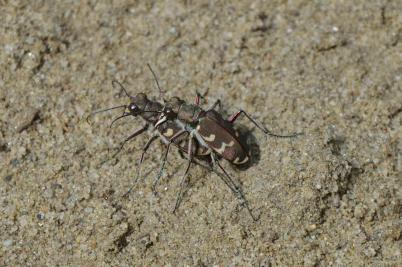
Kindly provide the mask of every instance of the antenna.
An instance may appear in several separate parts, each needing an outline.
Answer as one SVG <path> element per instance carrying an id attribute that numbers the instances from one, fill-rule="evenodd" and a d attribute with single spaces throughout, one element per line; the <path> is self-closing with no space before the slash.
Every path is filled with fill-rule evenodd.
<path id="1" fill-rule="evenodd" d="M 121 106 L 117 106 L 105 109 L 95 111 L 88 115 L 86 119 L 87 123 L 90 123 L 89 120 L 90 117 L 96 114 L 112 110 L 121 108 L 125 108 L 128 106 L 124 105 L 119 105 Z"/>
<path id="2" fill-rule="evenodd" d="M 131 98 L 132 96 L 128 94 L 128 93 L 125 88 L 119 81 L 115 80 L 112 81 L 112 86 L 115 90 L 116 88 L 115 84 L 118 84 L 123 91 L 124 91 L 127 96 L 127 97 Z"/>
<path id="3" fill-rule="evenodd" d="M 151 72 L 153 76 L 156 83 L 157 87 L 158 88 L 160 97 L 162 97 L 164 93 L 164 92 L 161 88 L 158 81 L 157 77 L 155 73 L 151 67 L 149 63 L 147 63 L 147 65 Z"/>

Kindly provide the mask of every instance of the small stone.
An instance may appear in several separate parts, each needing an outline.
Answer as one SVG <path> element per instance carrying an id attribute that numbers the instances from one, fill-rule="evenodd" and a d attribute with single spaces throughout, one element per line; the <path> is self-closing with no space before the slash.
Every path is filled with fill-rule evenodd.
<path id="1" fill-rule="evenodd" d="M 14 50 L 14 46 L 10 44 L 6 44 L 4 47 L 5 53 L 9 55 L 10 55 L 12 54 Z"/>
<path id="2" fill-rule="evenodd" d="M 41 212 L 39 212 L 36 216 L 38 220 L 44 220 L 45 219 L 45 215 Z"/>
<path id="3" fill-rule="evenodd" d="M 10 161 L 10 164 L 14 167 L 15 167 L 19 164 L 19 160 L 18 159 L 14 159 Z"/>
<path id="4" fill-rule="evenodd" d="M 308 226 L 307 230 L 310 232 L 316 230 L 317 227 L 316 224 L 312 224 Z"/>
<path id="5" fill-rule="evenodd" d="M 179 32 L 176 27 L 172 27 L 169 29 L 169 33 L 176 37 L 179 36 Z"/>
<path id="6" fill-rule="evenodd" d="M 371 247 L 369 247 L 364 250 L 364 254 L 368 257 L 374 257 L 377 253 L 375 249 Z"/>
<path id="7" fill-rule="evenodd" d="M 9 239 L 3 241 L 3 245 L 4 247 L 8 247 L 12 246 L 13 242 L 13 240 Z"/>

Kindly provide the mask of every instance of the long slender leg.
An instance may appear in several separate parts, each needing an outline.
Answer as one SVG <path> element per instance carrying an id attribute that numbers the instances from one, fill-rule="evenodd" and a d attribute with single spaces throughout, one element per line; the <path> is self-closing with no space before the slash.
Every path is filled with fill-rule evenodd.
<path id="1" fill-rule="evenodd" d="M 196 159 L 198 158 L 193 158 L 193 162 L 197 165 L 198 165 L 208 170 L 209 171 L 211 171 L 218 175 L 230 189 L 233 192 L 231 193 L 237 194 L 236 191 L 236 189 L 227 181 L 227 177 L 221 173 L 217 171 L 215 163 L 213 162 L 204 163 L 203 161 Z"/>
<path id="2" fill-rule="evenodd" d="M 120 153 L 126 143 L 140 134 L 147 130 L 148 126 L 148 124 L 147 123 L 144 127 L 138 130 L 131 135 L 125 139 L 118 150 L 112 157 L 113 158 L 119 153 Z"/>
<path id="3" fill-rule="evenodd" d="M 304 133 L 296 133 L 289 135 L 285 135 L 275 134 L 270 131 L 254 119 L 246 112 L 243 110 L 239 110 L 239 111 L 230 116 L 227 120 L 228 122 L 233 123 L 234 123 L 237 118 L 242 114 L 244 114 L 255 126 L 261 130 L 266 134 L 271 136 L 283 138 L 290 138 L 295 137 L 299 135 L 301 135 Z"/>
<path id="4" fill-rule="evenodd" d="M 156 194 L 157 196 L 156 187 L 159 181 L 162 176 L 164 167 L 166 162 L 167 156 L 169 152 L 171 144 L 179 137 L 183 134 L 187 132 L 186 130 L 182 130 L 178 132 L 171 138 L 170 138 L 166 151 L 162 160 L 162 163 L 158 174 L 153 183 L 152 190 L 155 196 Z"/>
<path id="5" fill-rule="evenodd" d="M 168 143 L 167 148 L 165 152 L 159 172 L 157 176 L 154 180 L 152 187 L 153 194 L 157 196 L 156 187 L 159 182 L 160 178 L 161 178 L 163 173 L 163 169 L 164 169 L 167 158 L 167 156 L 169 152 L 171 143 Z"/>
<path id="6" fill-rule="evenodd" d="M 131 187 L 129 189 L 123 196 L 123 197 L 127 197 L 131 192 L 135 185 L 141 175 L 141 165 L 143 161 L 144 157 L 145 154 L 150 146 L 158 137 L 159 136 L 155 135 L 148 140 L 146 144 L 142 150 L 142 153 L 139 161 L 138 166 L 137 174 L 133 182 Z"/>
<path id="7" fill-rule="evenodd" d="M 209 87 L 206 92 L 203 94 L 202 94 L 197 91 L 196 90 L 196 94 L 195 105 L 200 106 L 200 101 L 201 99 L 205 99 L 205 97 L 208 93 L 209 89 Z"/>
<path id="8" fill-rule="evenodd" d="M 200 99 L 202 99 L 203 98 L 201 94 L 198 92 L 196 92 L 196 94 L 195 105 L 200 106 Z"/>
<path id="9" fill-rule="evenodd" d="M 218 160 L 217 162 L 211 153 L 211 158 L 214 163 L 213 164 L 214 166 L 218 166 L 224 174 L 225 178 L 222 176 L 218 175 L 225 183 L 237 197 L 241 199 L 243 203 L 241 203 L 245 206 L 253 220 L 255 221 L 259 220 L 253 214 L 243 193 L 239 187 L 235 184 L 233 180 L 227 172 L 221 165 Z"/>
<path id="10" fill-rule="evenodd" d="M 226 171 L 225 171 L 219 163 L 219 167 L 224 171 L 224 174 L 220 173 L 216 168 L 217 163 L 215 163 L 215 158 L 214 160 L 213 155 L 211 155 L 212 162 L 210 163 L 205 163 L 195 158 L 193 158 L 193 163 L 200 166 L 201 167 L 213 172 L 221 178 L 221 179 L 229 188 L 236 197 L 240 197 L 243 202 L 242 204 L 246 205 L 246 207 L 250 215 L 254 221 L 256 221 L 260 218 L 256 218 L 252 213 L 244 196 L 242 192 L 234 182 Z"/>
<path id="11" fill-rule="evenodd" d="M 210 163 L 208 162 L 203 162 L 203 161 L 193 157 L 193 163 L 200 166 L 200 167 L 204 168 L 209 171 L 214 171 L 212 172 L 216 171 L 212 168 Z"/>
<path id="12" fill-rule="evenodd" d="M 219 98 L 211 107 L 206 110 L 207 111 L 213 110 L 218 106 L 219 106 L 219 110 L 221 110 L 221 102 Z"/>
<path id="13" fill-rule="evenodd" d="M 180 184 L 180 188 L 177 196 L 176 203 L 174 208 L 173 213 L 175 213 L 179 206 L 181 202 L 183 195 L 184 181 L 186 180 L 191 164 L 193 157 L 193 152 L 192 154 L 193 148 L 193 139 L 194 131 L 192 131 L 188 139 L 189 143 L 188 144 L 188 162 L 187 167 L 181 179 Z"/>
<path id="14" fill-rule="evenodd" d="M 231 190 L 236 196 L 238 196 L 238 192 L 237 191 L 236 186 L 234 186 L 234 182 L 230 183 L 228 180 L 228 177 L 224 175 L 218 175 L 222 180 Z M 216 166 L 217 161 L 212 153 L 211 154 L 211 165 L 213 170 L 217 173 L 216 169 L 217 170 Z M 229 178 L 230 180 L 230 177 Z"/>

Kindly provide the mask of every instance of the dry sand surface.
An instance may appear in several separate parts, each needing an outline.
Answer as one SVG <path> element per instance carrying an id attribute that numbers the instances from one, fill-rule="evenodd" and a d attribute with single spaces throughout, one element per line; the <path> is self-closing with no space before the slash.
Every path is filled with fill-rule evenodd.
<path id="1" fill-rule="evenodd" d="M 394 1 L 216 1 L 2 1 L 0 7 L 0 266 L 388 266 L 402 266 L 402 229 L 402 1 Z M 151 133 L 147 132 L 129 143 L 116 158 L 110 159 L 122 140 L 144 124 L 140 117 L 119 121 L 111 130 L 107 126 L 122 110 L 94 116 L 88 124 L 84 118 L 94 110 L 129 103 L 126 96 L 110 85 L 113 78 L 121 81 L 132 95 L 141 92 L 161 101 L 147 63 L 151 64 L 166 92 L 165 97 L 179 96 L 192 103 L 196 92 L 206 93 L 205 107 L 221 98 L 225 117 L 242 107 L 275 133 L 305 132 L 303 136 L 287 139 L 267 137 L 243 117 L 235 124 L 248 133 L 248 142 L 253 152 L 252 164 L 246 169 L 238 169 L 221 161 L 241 187 L 258 221 L 254 222 L 241 203 L 216 174 L 196 166 L 191 169 L 186 193 L 177 214 L 172 213 L 186 161 L 173 148 L 155 196 L 151 190 L 166 146 L 158 141 L 150 147 L 142 167 L 143 175 L 128 198 L 122 197 L 133 181 L 141 151 Z"/>

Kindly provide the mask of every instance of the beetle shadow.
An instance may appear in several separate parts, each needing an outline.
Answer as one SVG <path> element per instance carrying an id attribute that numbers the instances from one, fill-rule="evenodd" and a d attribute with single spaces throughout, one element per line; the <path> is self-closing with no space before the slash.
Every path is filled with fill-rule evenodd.
<path id="1" fill-rule="evenodd" d="M 249 154 L 250 158 L 250 159 L 247 163 L 240 165 L 232 165 L 236 168 L 234 169 L 242 170 L 246 170 L 252 166 L 258 164 L 261 158 L 261 152 L 259 143 L 257 137 L 253 134 L 254 130 L 251 129 L 241 124 L 237 124 L 236 129 L 239 133 L 239 137 L 241 141 L 245 144 Z"/>

